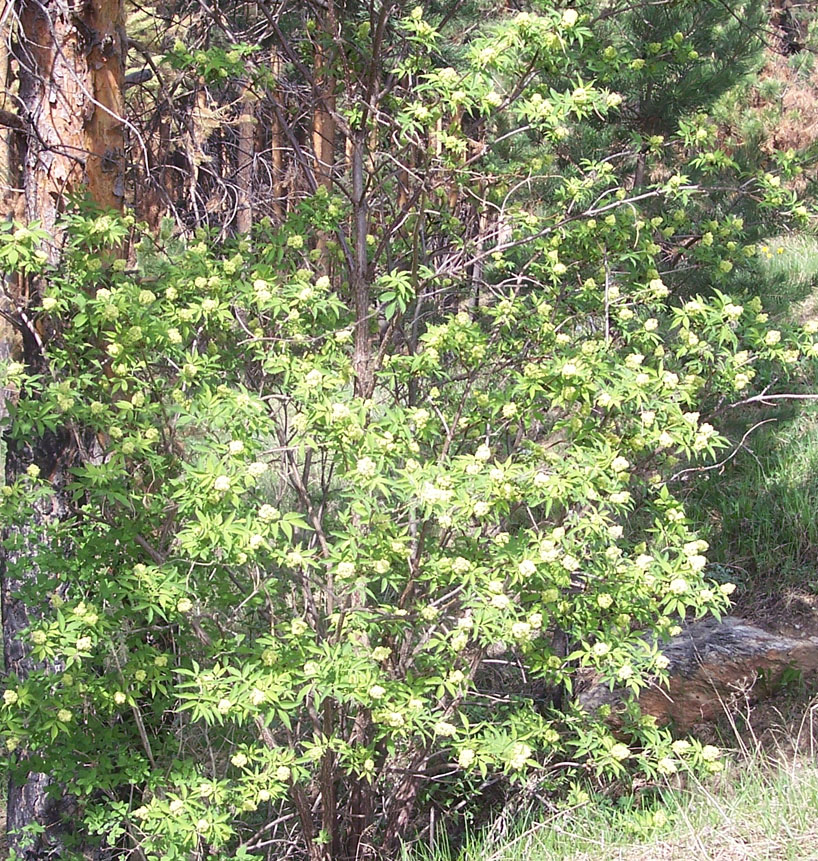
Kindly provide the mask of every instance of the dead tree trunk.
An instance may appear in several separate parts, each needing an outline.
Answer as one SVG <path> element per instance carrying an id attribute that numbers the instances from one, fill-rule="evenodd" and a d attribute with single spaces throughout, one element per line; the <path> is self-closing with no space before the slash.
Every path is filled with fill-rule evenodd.
<path id="1" fill-rule="evenodd" d="M 240 113 L 238 121 L 237 188 L 236 229 L 239 234 L 246 234 L 250 232 L 253 222 L 253 169 L 255 153 L 255 136 L 256 132 L 254 107 L 256 99 L 249 84 L 244 87 L 240 102 Z"/>
<path id="2" fill-rule="evenodd" d="M 272 201 L 273 213 L 277 223 L 281 223 L 284 219 L 286 212 L 286 194 L 284 186 L 284 151 L 286 144 L 286 139 L 279 117 L 278 111 L 274 110 L 271 125 L 271 159 L 272 181 Z M 279 80 L 282 74 L 283 66 L 280 55 L 275 51 L 271 63 L 271 71 L 276 83 L 275 88 L 271 94 L 272 102 L 280 104 L 282 110 L 284 109 L 283 98 L 283 92 Z"/>
<path id="3" fill-rule="evenodd" d="M 122 0 L 95 0 L 80 6 L 61 0 L 15 0 L 19 25 L 13 55 L 19 80 L 20 118 L 26 144 L 20 171 L 26 219 L 39 220 L 52 237 L 48 251 L 52 262 L 58 261 L 61 242 L 59 220 L 68 194 L 85 190 L 101 207 L 121 209 L 124 193 L 124 142 L 122 89 L 126 46 Z M 74 454 L 69 433 L 59 431 L 23 441 L 7 436 L 6 480 L 12 482 L 34 462 L 51 484 L 53 492 L 34 507 L 25 526 L 8 526 L 0 558 L 2 580 L 3 628 L 7 673 L 22 679 L 35 667 L 21 632 L 40 614 L 40 607 L 27 605 L 21 591 L 37 579 L 39 547 L 50 524 L 65 516 L 69 507 L 65 487 Z M 10 784 L 8 795 L 8 843 L 22 860 L 64 856 L 64 838 L 71 826 L 72 800 L 55 791 L 47 774 L 30 773 L 27 780 Z M 25 290 L 8 283 L 5 298 L 16 324 L 0 334 L 0 353 L 17 353 L 32 371 L 42 372 L 46 367 L 41 341 L 48 336 L 47 324 L 34 333 L 32 306 L 39 302 L 44 284 L 28 283 Z M 29 826 L 36 826 L 27 838 L 20 835 Z"/>
<path id="4" fill-rule="evenodd" d="M 328 191 L 332 188 L 336 131 L 335 112 L 336 108 L 335 91 L 336 82 L 332 70 L 332 41 L 336 35 L 336 20 L 333 0 L 329 0 L 316 46 L 314 61 L 314 109 L 312 131 L 312 139 L 316 185 Z M 329 273 L 330 261 L 326 234 L 320 233 L 317 242 L 319 253 L 319 268 L 325 273 Z"/>

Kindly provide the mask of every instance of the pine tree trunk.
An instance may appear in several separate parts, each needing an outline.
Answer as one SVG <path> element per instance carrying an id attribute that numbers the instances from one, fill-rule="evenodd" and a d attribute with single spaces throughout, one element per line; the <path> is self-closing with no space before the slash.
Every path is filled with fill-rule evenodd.
<path id="1" fill-rule="evenodd" d="M 52 262 L 58 261 L 60 250 L 59 217 L 65 206 L 67 194 L 85 190 L 100 206 L 121 209 L 124 193 L 124 142 L 122 89 L 126 46 L 122 0 L 96 0 L 76 6 L 62 0 L 17 0 L 18 40 L 13 52 L 20 84 L 21 118 L 25 124 L 27 147 L 22 159 L 21 173 L 26 219 L 40 221 L 53 237 L 48 249 Z M 54 492 L 31 509 L 26 527 L 12 526 L 5 530 L 0 566 L 2 576 L 3 630 L 7 672 L 22 679 L 36 666 L 20 633 L 42 612 L 38 606 L 28 606 L 18 592 L 37 578 L 37 544 L 45 529 L 69 511 L 65 486 L 74 453 L 69 433 L 60 431 L 22 442 L 9 437 L 6 458 L 6 480 L 12 482 L 34 462 L 50 481 Z M 25 782 L 10 784 L 8 795 L 8 845 L 22 860 L 65 856 L 64 837 L 71 830 L 74 800 L 55 791 L 47 774 L 31 773 Z M 10 298 L 12 307 L 21 311 L 14 326 L 0 333 L 0 353 L 18 353 L 32 371 L 43 371 L 44 362 L 39 338 L 32 329 L 30 304 L 38 302 L 44 285 L 34 282 Z M 36 826 L 31 836 L 21 834 L 29 826 Z"/>
<path id="2" fill-rule="evenodd" d="M 21 0 L 19 11 L 21 31 L 16 53 L 19 64 L 20 96 L 31 127 L 23 174 L 27 217 L 41 220 L 46 229 L 53 231 L 67 194 L 85 187 L 93 200 L 103 207 L 121 208 L 124 194 L 124 134 L 122 116 L 122 85 L 126 44 L 122 0 L 98 0 L 76 7 L 62 0 Z"/>
<path id="3" fill-rule="evenodd" d="M 0 29 L 0 115 L 10 124 L 0 128 L 0 198 L 2 202 L 2 218 L 21 220 L 23 201 L 18 191 L 20 184 L 20 153 L 23 140 L 21 135 L 22 123 L 15 128 L 14 100 L 9 91 L 12 85 L 10 45 L 12 30 L 11 17 L 8 13 L 11 0 L 0 0 L 0 20 L 6 23 Z"/>

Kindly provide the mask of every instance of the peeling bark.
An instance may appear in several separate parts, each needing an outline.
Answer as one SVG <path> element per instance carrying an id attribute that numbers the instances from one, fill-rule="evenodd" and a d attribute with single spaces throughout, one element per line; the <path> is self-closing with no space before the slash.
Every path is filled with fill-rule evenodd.
<path id="1" fill-rule="evenodd" d="M 63 0 L 20 0 L 20 36 L 15 51 L 20 70 L 20 95 L 29 123 L 28 146 L 23 167 L 27 218 L 40 220 L 48 231 L 53 232 L 67 194 L 86 188 L 92 199 L 101 206 L 121 209 L 124 195 L 124 145 L 122 89 L 124 74 L 125 44 L 123 8 L 120 0 L 97 0 L 77 8 Z"/>

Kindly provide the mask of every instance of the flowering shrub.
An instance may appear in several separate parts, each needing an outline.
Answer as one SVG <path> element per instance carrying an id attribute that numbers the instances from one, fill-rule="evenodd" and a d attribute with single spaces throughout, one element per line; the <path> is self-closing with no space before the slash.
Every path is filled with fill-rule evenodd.
<path id="1" fill-rule="evenodd" d="M 261 224 L 252 238 L 217 244 L 203 233 L 190 243 L 142 235 L 129 216 L 71 214 L 64 260 L 46 271 L 25 228 L 17 238 L 19 253 L 47 284 L 37 313 L 51 331 L 43 373 L 7 364 L 4 385 L 18 391 L 11 429 L 16 440 L 68 429 L 77 452 L 69 486 L 71 516 L 43 528 L 39 581 L 29 598 L 50 605 L 28 633 L 28 648 L 44 667 L 7 683 L 0 718 L 11 768 L 45 770 L 79 797 L 85 823 L 110 844 L 139 848 L 148 858 L 251 858 L 269 821 L 291 816 L 313 858 L 353 856 L 376 843 L 393 853 L 430 784 L 502 774 L 515 781 L 569 755 L 600 775 L 667 775 L 687 766 L 718 769 L 718 750 L 671 736 L 636 714 L 620 739 L 592 714 L 535 706 L 523 693 L 486 691 L 479 675 L 499 642 L 549 688 L 570 693 L 578 665 L 635 691 L 667 668 L 651 633 L 672 635 L 685 617 L 725 612 L 731 587 L 707 580 L 707 545 L 693 533 L 669 479 L 683 463 L 709 460 L 726 446 L 708 412 L 815 354 L 814 334 L 770 330 L 759 301 L 726 293 L 732 268 L 752 269 L 755 251 L 738 216 L 713 213 L 692 254 L 713 279 L 704 295 L 683 296 L 662 248 L 688 237 L 708 190 L 679 169 L 642 200 L 627 192 L 627 167 L 596 160 L 548 179 L 552 204 L 518 198 L 501 182 L 508 239 L 468 251 L 482 262 L 486 290 L 478 303 L 467 303 L 474 263 L 452 253 L 411 265 L 414 236 L 392 233 L 392 265 L 377 251 L 382 235 L 366 243 L 374 293 L 366 317 L 357 312 L 336 255 L 330 275 L 310 246 L 317 231 L 345 221 L 344 202 L 322 189 L 277 228 Z M 530 64 L 534 44 L 553 48 L 550 71 L 593 35 L 571 9 L 554 17 L 519 16 L 475 44 L 465 73 L 431 72 L 400 114 L 403 134 L 424 135 L 467 103 L 477 114 L 506 103 L 509 117 L 535 129 L 547 148 L 571 134 L 571 124 L 618 109 L 617 95 L 587 81 L 545 96 L 536 78 L 511 98 L 494 86 Z M 30 505 L 54 492 L 43 464 L 35 464 L 3 490 L 3 522 L 25 523 Z M 418 53 L 403 60 L 412 75 L 437 31 L 414 12 L 402 25 Z M 412 216 L 457 247 L 458 222 L 418 208 Z M 369 340 L 373 388 L 360 386 L 361 344 Z M 805 216 L 777 185 L 767 182 L 792 219 Z M 462 132 L 452 127 L 448 158 L 456 165 Z M 110 252 L 128 239 L 134 250 L 129 263 Z"/>

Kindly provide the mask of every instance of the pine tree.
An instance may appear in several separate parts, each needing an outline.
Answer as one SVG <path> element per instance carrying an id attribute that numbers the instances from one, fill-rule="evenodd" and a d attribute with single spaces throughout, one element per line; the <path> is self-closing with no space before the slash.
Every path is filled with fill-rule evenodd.
<path id="1" fill-rule="evenodd" d="M 52 265 L 59 261 L 61 242 L 59 218 L 72 194 L 86 193 L 101 207 L 121 209 L 124 197 L 124 129 L 122 90 L 126 44 L 123 4 L 118 0 L 105 0 L 77 8 L 62 0 L 20 1 L 15 10 L 20 23 L 14 34 L 13 59 L 19 80 L 20 126 L 25 142 L 20 168 L 26 220 L 39 222 L 46 234 L 46 250 Z M 43 528 L 69 512 L 66 485 L 79 440 L 69 427 L 22 442 L 9 437 L 5 469 L 6 481 L 12 481 L 33 464 L 50 480 L 54 492 L 32 507 L 32 520 L 24 529 L 5 531 L 1 560 L 4 633 L 6 672 L 23 680 L 35 665 L 22 633 L 40 613 L 36 604 L 31 604 L 31 587 L 50 574 L 34 561 L 41 549 Z M 74 802 L 56 791 L 47 775 L 34 772 L 25 777 L 25 759 L 18 778 L 10 781 L 7 822 L 10 846 L 19 858 L 38 859 L 62 853 L 63 839 L 70 826 Z M 40 301 L 40 282 L 20 280 L 7 286 L 6 302 L 10 324 L 3 332 L 0 353 L 17 357 L 32 370 L 47 374 L 43 346 L 49 335 L 30 309 Z"/>

